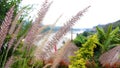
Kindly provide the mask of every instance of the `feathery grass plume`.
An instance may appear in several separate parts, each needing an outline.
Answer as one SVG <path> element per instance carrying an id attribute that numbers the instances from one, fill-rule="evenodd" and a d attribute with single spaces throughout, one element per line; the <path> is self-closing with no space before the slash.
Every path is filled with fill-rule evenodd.
<path id="1" fill-rule="evenodd" d="M 9 34 L 13 34 L 14 31 L 17 24 L 17 22 L 20 16 L 24 10 L 25 9 L 21 9 L 16 16 L 11 25 L 9 32 Z"/>
<path id="2" fill-rule="evenodd" d="M 65 51 L 68 47 L 69 46 L 70 46 L 71 41 L 69 39 L 62 48 L 61 50 L 60 48 L 60 52 L 57 53 L 56 57 L 55 57 L 51 68 L 57 68 L 57 67 L 62 59 L 64 58 L 61 58 L 65 55 Z"/>
<path id="3" fill-rule="evenodd" d="M 3 44 L 7 34 L 10 26 L 11 24 L 12 19 L 14 10 L 14 5 L 6 14 L 6 16 L 1 26 L 0 31 L 0 50 L 2 46 L 2 44 Z"/>
<path id="4" fill-rule="evenodd" d="M 53 64 L 50 63 L 48 64 L 47 64 L 42 68 L 47 68 Z"/>
<path id="5" fill-rule="evenodd" d="M 14 58 L 15 57 L 11 56 L 6 63 L 4 68 L 10 68 L 10 67 L 14 62 Z"/>
<path id="6" fill-rule="evenodd" d="M 49 26 L 47 25 L 45 26 L 44 26 L 38 29 L 38 31 L 36 32 L 36 36 L 34 40 L 33 41 L 33 42 L 41 40 L 37 38 L 39 37 L 37 35 L 39 35 L 42 31 L 43 30 Z M 43 39 L 44 34 L 42 37 Z M 41 38 L 40 36 L 39 38 Z"/>
<path id="7" fill-rule="evenodd" d="M 60 15 L 55 22 L 56 23 L 54 23 L 51 25 L 51 29 L 49 30 L 47 34 L 43 35 L 46 36 L 45 40 L 41 43 L 43 43 L 42 46 L 38 46 L 41 48 L 39 49 L 42 49 L 46 42 L 47 40 L 48 42 L 48 38 L 51 34 L 53 30 L 53 29 L 58 21 L 62 16 L 63 15 Z"/>
<path id="8" fill-rule="evenodd" d="M 56 46 L 58 42 L 62 37 L 63 36 L 65 35 L 76 22 L 77 21 L 79 20 L 82 15 L 83 17 L 83 13 L 87 11 L 86 10 L 91 6 L 89 6 L 83 10 L 79 12 L 68 21 L 67 22 L 64 26 L 60 28 L 60 30 L 56 32 L 56 33 L 51 40 L 47 42 L 46 47 L 44 49 L 46 50 L 50 48 L 54 48 L 55 44 Z M 46 54 L 47 54 L 47 53 L 46 52 Z M 49 55 L 50 55 L 50 54 L 49 53 Z"/>
<path id="9" fill-rule="evenodd" d="M 8 51 L 10 49 L 14 42 L 21 28 L 23 23 L 21 22 L 18 27 L 15 31 L 12 37 L 8 43 Z"/>
<path id="10" fill-rule="evenodd" d="M 34 60 L 38 60 L 40 57 L 40 59 L 43 58 L 45 52 L 43 52 L 43 50 L 41 49 L 43 49 L 46 42 L 47 40 L 48 42 L 48 36 L 49 38 L 53 30 L 53 28 L 54 28 L 56 24 L 62 16 L 62 13 L 57 19 L 55 22 L 55 23 L 52 24 L 51 28 L 47 34 L 44 34 L 43 38 L 44 36 L 44 39 L 39 46 L 39 47 L 36 48 L 35 53 L 36 54 L 34 54 L 36 59 Z M 49 50 L 45 50 L 49 52 L 50 49 L 47 49 Z"/>
<path id="11" fill-rule="evenodd" d="M 15 40 L 21 27 L 22 25 L 22 23 L 20 23 L 20 24 L 16 30 L 12 37 L 8 43 L 8 47 L 7 51 L 5 55 L 5 58 L 3 62 L 2 67 L 4 67 L 5 63 L 6 63 L 8 54 L 10 49 L 14 43 Z"/>
<path id="12" fill-rule="evenodd" d="M 33 40 L 34 40 L 36 35 L 35 35 L 39 28 L 41 27 L 40 24 L 45 16 L 52 3 L 51 1 L 49 4 L 47 0 L 45 0 L 45 1 L 41 7 L 40 11 L 38 12 L 38 16 L 35 21 L 34 23 L 33 21 L 33 24 L 25 39 L 25 43 L 29 44 L 30 46 L 32 44 Z"/>
<path id="13" fill-rule="evenodd" d="M 58 52 L 59 53 L 56 53 L 54 58 L 53 59 L 53 63 L 51 68 L 57 68 L 59 66 L 60 62 L 65 62 L 63 64 L 67 66 L 70 64 L 70 58 L 68 57 L 75 55 L 74 52 L 78 50 L 79 49 L 75 44 L 70 41 L 72 40 L 68 40 L 64 45 Z"/>
<path id="14" fill-rule="evenodd" d="M 62 13 L 57 19 L 55 22 L 54 24 L 53 22 L 53 26 L 52 24 L 51 28 L 48 33 L 50 36 L 50 34 L 53 30 L 53 29 L 58 21 L 62 16 Z M 41 33 L 41 31 L 45 28 L 49 26 L 46 26 L 38 30 L 36 35 L 39 35 L 37 34 Z"/>

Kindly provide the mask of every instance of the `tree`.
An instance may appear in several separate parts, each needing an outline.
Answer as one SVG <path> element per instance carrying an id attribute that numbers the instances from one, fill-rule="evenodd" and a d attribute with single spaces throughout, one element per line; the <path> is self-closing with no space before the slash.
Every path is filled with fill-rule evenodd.
<path id="1" fill-rule="evenodd" d="M 87 38 L 81 34 L 80 34 L 72 41 L 79 47 L 83 46 L 81 45 L 84 44 L 86 42 Z"/>
<path id="2" fill-rule="evenodd" d="M 14 16 L 17 14 L 18 8 L 19 5 L 22 0 L 0 0 L 0 26 L 1 24 L 4 19 L 6 15 L 6 14 L 10 8 L 14 5 L 15 6 L 14 11 Z"/>

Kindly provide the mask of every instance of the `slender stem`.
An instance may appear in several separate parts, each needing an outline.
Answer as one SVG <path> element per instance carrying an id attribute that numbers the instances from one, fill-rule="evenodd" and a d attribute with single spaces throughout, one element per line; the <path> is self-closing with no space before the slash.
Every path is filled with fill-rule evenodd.
<path id="1" fill-rule="evenodd" d="M 4 60 L 3 61 L 2 68 L 4 68 L 5 63 L 8 55 L 9 49 L 7 49 Z"/>

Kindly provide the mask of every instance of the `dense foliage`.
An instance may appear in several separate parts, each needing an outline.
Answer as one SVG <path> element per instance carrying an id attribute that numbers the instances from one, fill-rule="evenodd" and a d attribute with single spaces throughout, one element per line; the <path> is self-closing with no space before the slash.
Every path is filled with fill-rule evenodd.
<path id="1" fill-rule="evenodd" d="M 68 67 L 73 68 L 86 68 L 86 67 L 85 64 L 86 66 L 86 61 L 90 59 L 92 59 L 92 58 L 94 54 L 94 48 L 96 48 L 96 44 L 99 44 L 99 42 L 97 38 L 97 35 L 96 34 L 92 36 L 88 38 L 88 39 L 76 53 L 75 51 L 76 56 L 71 57 L 71 65 Z"/>
<path id="2" fill-rule="evenodd" d="M 84 44 L 86 42 L 87 38 L 81 34 L 77 35 L 77 37 L 72 41 L 79 47 L 81 47 L 83 43 Z"/>
<path id="3" fill-rule="evenodd" d="M 19 5 L 22 0 L 0 0 L 0 26 L 1 24 L 4 19 L 6 15 L 6 14 L 10 8 L 14 5 L 15 7 L 14 12 L 14 16 L 17 14 L 18 8 Z"/>
<path id="4" fill-rule="evenodd" d="M 71 58 L 71 65 L 68 67 L 75 68 L 87 68 L 85 67 L 89 66 L 88 68 L 94 65 L 95 66 L 101 67 L 99 66 L 99 62 L 98 60 L 100 56 L 100 55 L 114 47 L 118 45 L 116 44 L 120 44 L 119 41 L 120 43 L 119 27 L 113 28 L 115 27 L 112 27 L 111 23 L 108 27 L 108 28 L 105 29 L 101 27 L 96 27 L 96 31 L 97 31 L 95 35 L 92 36 L 93 33 L 94 35 L 94 31 L 92 34 L 90 31 L 90 34 L 88 34 L 89 32 L 88 30 L 88 33 L 85 31 L 84 33 L 80 34 L 75 38 L 73 42 L 78 46 L 81 48 L 76 52 L 75 53 L 76 55 Z M 83 36 L 86 32 L 87 34 L 87 36 L 85 35 L 86 37 Z M 92 62 L 91 61 L 91 60 L 95 62 L 94 63 Z M 84 40 L 86 39 L 87 41 Z M 89 64 L 91 65 L 88 65 Z"/>

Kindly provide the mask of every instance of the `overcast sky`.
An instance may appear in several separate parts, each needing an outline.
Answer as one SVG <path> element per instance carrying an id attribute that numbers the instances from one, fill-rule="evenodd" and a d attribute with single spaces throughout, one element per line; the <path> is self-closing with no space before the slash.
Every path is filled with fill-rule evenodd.
<path id="1" fill-rule="evenodd" d="M 76 23 L 74 27 L 79 28 L 90 28 L 96 25 L 100 24 L 104 24 L 116 21 L 120 19 L 120 10 L 119 8 L 120 4 L 120 0 L 53 0 L 53 4 L 51 5 L 50 9 L 45 17 L 43 21 L 43 24 L 53 24 L 60 15 L 63 14 L 62 18 L 58 21 L 57 26 L 60 26 L 68 20 L 78 12 L 88 6 L 91 5 L 91 6 L 81 19 L 77 22 Z M 34 17 L 37 15 L 35 15 L 40 8 L 41 3 L 45 0 L 23 0 L 22 5 L 33 4 L 35 4 L 35 9 L 33 13 L 31 13 L 33 17 L 34 15 Z"/>

